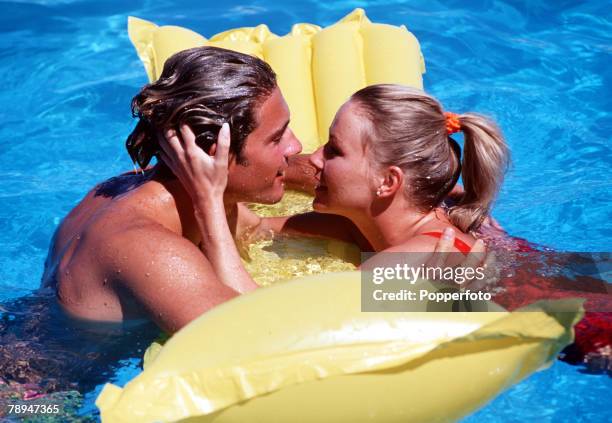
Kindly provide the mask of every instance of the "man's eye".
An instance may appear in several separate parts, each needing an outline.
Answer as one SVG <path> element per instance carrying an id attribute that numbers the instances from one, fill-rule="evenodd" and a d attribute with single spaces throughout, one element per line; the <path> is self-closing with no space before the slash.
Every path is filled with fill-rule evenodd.
<path id="1" fill-rule="evenodd" d="M 271 139 L 271 143 L 275 144 L 279 144 L 280 143 L 282 139 L 284 134 L 282 134 L 280 135 L 275 137 Z"/>

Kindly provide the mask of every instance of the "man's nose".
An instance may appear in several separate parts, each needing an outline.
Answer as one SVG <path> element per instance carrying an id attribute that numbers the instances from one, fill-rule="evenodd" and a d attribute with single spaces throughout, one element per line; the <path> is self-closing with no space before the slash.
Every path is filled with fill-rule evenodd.
<path id="1" fill-rule="evenodd" d="M 289 137 L 289 141 L 288 146 L 286 150 L 286 154 L 287 156 L 291 156 L 299 154 L 302 150 L 302 146 L 300 142 L 295 135 L 291 130 L 292 129 L 288 129 L 290 132 Z"/>

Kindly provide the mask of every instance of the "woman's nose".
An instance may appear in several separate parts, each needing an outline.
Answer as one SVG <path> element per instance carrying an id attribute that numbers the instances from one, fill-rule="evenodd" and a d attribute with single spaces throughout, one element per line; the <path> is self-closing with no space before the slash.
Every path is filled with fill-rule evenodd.
<path id="1" fill-rule="evenodd" d="M 316 169 L 321 170 L 323 169 L 324 163 L 323 150 L 323 146 L 321 146 L 309 156 L 309 161 Z"/>

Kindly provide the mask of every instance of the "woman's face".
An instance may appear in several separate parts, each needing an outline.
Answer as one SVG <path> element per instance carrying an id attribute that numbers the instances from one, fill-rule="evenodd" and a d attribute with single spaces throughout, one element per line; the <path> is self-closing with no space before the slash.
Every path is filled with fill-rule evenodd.
<path id="1" fill-rule="evenodd" d="M 366 154 L 366 143 L 362 138 L 365 131 L 365 119 L 354 103 L 347 101 L 337 113 L 330 129 L 328 142 L 312 154 L 310 160 L 317 170 L 316 176 L 319 180 L 319 184 L 316 189 L 313 207 L 316 211 L 342 215 L 348 218 L 366 213 L 375 197 L 375 182 L 372 176 L 374 172 Z"/>

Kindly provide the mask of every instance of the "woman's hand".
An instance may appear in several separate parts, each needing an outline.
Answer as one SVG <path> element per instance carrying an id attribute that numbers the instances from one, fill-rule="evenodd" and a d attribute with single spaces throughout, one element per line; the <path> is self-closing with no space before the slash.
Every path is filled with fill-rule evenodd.
<path id="1" fill-rule="evenodd" d="M 258 286 L 244 268 L 230 230 L 223 202 L 223 195 L 227 184 L 230 137 L 229 126 L 226 122 L 220 130 L 216 144 L 211 147 L 210 156 L 196 145 L 195 136 L 188 126 L 182 126 L 179 133 L 171 130 L 166 132 L 159 142 L 161 149 L 160 156 L 177 177 L 192 198 L 197 225 L 202 236 L 199 246 L 221 282 L 238 292 L 243 293 L 256 289 Z"/>
<path id="2" fill-rule="evenodd" d="M 229 124 L 224 123 L 220 131 L 216 144 L 212 146 L 210 155 L 203 151 L 195 142 L 195 135 L 187 125 L 182 125 L 178 134 L 176 130 L 167 130 L 159 140 L 159 144 L 161 148 L 160 155 L 162 159 L 180 181 L 196 205 L 199 200 L 206 200 L 222 198 L 227 184 L 230 138 Z"/>

